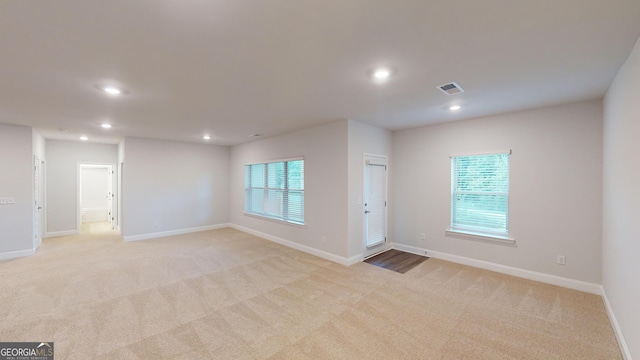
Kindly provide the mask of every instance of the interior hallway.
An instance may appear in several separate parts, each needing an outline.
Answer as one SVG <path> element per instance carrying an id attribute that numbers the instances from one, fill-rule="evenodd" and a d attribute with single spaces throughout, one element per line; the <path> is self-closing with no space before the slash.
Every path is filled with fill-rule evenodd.
<path id="1" fill-rule="evenodd" d="M 81 226 L 80 233 L 84 235 L 91 235 L 89 234 L 98 235 L 107 235 L 113 232 L 118 233 L 118 231 L 113 228 L 112 224 L 107 221 L 97 221 L 95 222 L 84 222 Z"/>

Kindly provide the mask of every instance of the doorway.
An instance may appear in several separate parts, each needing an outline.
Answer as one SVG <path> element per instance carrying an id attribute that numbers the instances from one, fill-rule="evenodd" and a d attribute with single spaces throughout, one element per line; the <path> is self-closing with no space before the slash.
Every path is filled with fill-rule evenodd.
<path id="1" fill-rule="evenodd" d="M 387 242 L 387 156 L 365 155 L 364 158 L 364 246 L 365 244 L 364 257 L 366 258 L 370 257 L 385 250 Z"/>
<path id="2" fill-rule="evenodd" d="M 45 185 L 44 187 L 45 162 L 40 160 L 37 156 L 34 156 L 34 174 L 33 178 L 34 200 L 33 233 L 33 248 L 36 249 L 42 244 L 42 236 L 45 232 L 45 226 L 44 228 L 45 221 L 44 217 L 45 211 L 43 211 L 45 194 L 44 193 Z"/>
<path id="3" fill-rule="evenodd" d="M 78 171 L 78 232 L 82 234 L 93 233 L 102 233 L 116 230 L 117 226 L 116 207 L 117 197 L 115 196 L 117 184 L 114 180 L 115 176 L 114 165 L 88 164 L 79 164 Z"/>

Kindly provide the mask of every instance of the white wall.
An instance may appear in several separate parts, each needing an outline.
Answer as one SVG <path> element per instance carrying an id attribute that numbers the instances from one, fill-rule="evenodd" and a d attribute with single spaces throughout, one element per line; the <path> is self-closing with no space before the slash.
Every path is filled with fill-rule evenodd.
<path id="1" fill-rule="evenodd" d="M 348 216 L 349 220 L 348 229 L 349 238 L 348 257 L 356 256 L 363 253 L 365 247 L 364 240 L 364 210 L 362 202 L 364 194 L 364 167 L 363 158 L 364 154 L 382 155 L 387 156 L 389 168 L 388 175 L 389 183 L 392 179 L 391 165 L 392 135 L 389 131 L 355 121 L 349 119 L 348 124 L 348 205 Z M 388 230 L 388 242 L 394 241 L 391 237 L 393 230 L 391 226 Z M 388 197 L 388 210 L 392 207 L 391 196 Z M 392 225 L 391 219 L 388 219 L 388 225 Z M 391 184 L 389 184 L 389 191 L 391 188 Z M 391 216 L 392 212 L 387 212 Z"/>
<path id="2" fill-rule="evenodd" d="M 461 121 L 395 132 L 393 136 L 393 182 L 394 241 L 407 245 L 597 284 L 601 282 L 601 233 L 602 109 L 600 101 L 591 101 L 465 121 Z M 510 181 L 510 234 L 517 239 L 514 245 L 444 236 L 450 221 L 450 154 L 499 150 L 512 149 Z M 557 254 L 566 255 L 566 266 L 556 265 Z M 426 241 L 419 240 L 419 233 L 427 233 Z"/>
<path id="3" fill-rule="evenodd" d="M 9 205 L 0 205 L 0 258 L 14 256 L 13 252 L 33 251 L 33 175 L 32 166 L 33 162 L 32 129 L 27 127 L 0 124 L 0 167 L 1 171 L 0 178 L 0 197 L 15 197 L 15 204 Z"/>
<path id="4" fill-rule="evenodd" d="M 316 127 L 231 147 L 230 168 L 230 190 L 231 200 L 230 205 L 231 223 L 343 258 L 348 257 L 347 166 L 348 121 L 343 120 Z M 301 156 L 305 158 L 305 223 L 304 227 L 244 215 L 244 165 L 254 163 Z"/>
<path id="5" fill-rule="evenodd" d="M 106 167 L 81 167 L 81 184 L 80 199 L 82 218 L 82 222 L 104 221 L 108 221 L 108 207 L 109 183 L 110 169 Z"/>
<path id="6" fill-rule="evenodd" d="M 62 232 L 73 232 L 77 231 L 78 183 L 78 163 L 95 164 L 116 164 L 118 154 L 116 145 L 54 140 L 46 140 L 47 169 L 47 234 L 52 235 Z"/>
<path id="7" fill-rule="evenodd" d="M 627 345 L 629 353 L 634 358 L 640 358 L 640 312 L 638 308 L 640 304 L 640 262 L 638 258 L 640 250 L 640 101 L 640 39 L 617 76 L 604 99 L 604 135 L 603 234 L 603 286 Z"/>
<path id="8" fill-rule="evenodd" d="M 152 234 L 225 224 L 229 221 L 228 167 L 229 163 L 229 147 L 136 138 L 127 137 L 124 149 L 125 168 L 123 178 L 124 197 L 122 206 L 123 216 L 123 234 L 126 240 L 134 240 Z"/>

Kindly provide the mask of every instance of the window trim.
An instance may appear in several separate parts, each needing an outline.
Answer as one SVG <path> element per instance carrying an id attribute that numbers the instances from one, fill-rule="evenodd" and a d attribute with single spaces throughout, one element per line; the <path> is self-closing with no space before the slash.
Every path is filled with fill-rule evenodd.
<path id="1" fill-rule="evenodd" d="M 478 152 L 474 152 L 450 154 L 450 166 L 451 176 L 450 201 L 449 199 L 450 209 L 449 228 L 445 230 L 445 235 L 469 239 L 497 241 L 498 242 L 515 243 L 515 238 L 513 238 L 509 227 L 511 186 L 510 185 L 511 179 L 510 168 L 511 170 L 510 158 L 508 163 L 509 173 L 509 185 L 506 194 L 502 192 L 481 192 L 467 191 L 466 193 L 474 193 L 486 195 L 505 195 L 507 199 L 507 211 L 505 215 L 507 219 L 506 232 L 490 231 L 492 230 L 470 227 L 457 227 L 453 226 L 454 196 L 454 171 L 453 164 L 451 160 L 458 157 L 486 156 L 495 155 L 507 155 L 509 159 L 512 154 L 512 149 L 505 150 Z"/>
<path id="2" fill-rule="evenodd" d="M 304 198 L 305 188 L 304 184 L 302 189 L 289 189 L 288 184 L 288 179 L 287 175 L 289 162 L 298 161 L 305 161 L 304 157 L 294 157 L 290 158 L 270 160 L 247 163 L 243 165 L 245 173 L 244 176 L 246 180 L 247 172 L 247 167 L 251 168 L 252 165 L 267 165 L 264 167 L 268 169 L 268 165 L 274 163 L 285 163 L 284 170 L 284 180 L 285 186 L 282 188 L 276 188 L 264 187 L 258 188 L 268 191 L 272 190 L 275 191 L 283 191 L 283 200 L 287 199 L 290 191 L 303 193 L 303 200 Z M 252 217 L 295 226 L 300 227 L 305 227 L 306 223 L 304 217 L 304 211 L 305 201 L 302 205 L 303 217 L 302 222 L 296 221 L 288 218 L 284 218 L 264 213 L 254 212 L 248 211 L 246 207 L 248 190 L 254 189 L 254 187 L 247 188 L 245 183 L 243 190 L 245 197 L 245 204 L 243 208 L 243 215 Z M 268 172 L 265 171 L 265 186 L 267 183 Z M 288 201 L 284 201 L 288 209 Z M 304 183 L 304 177 L 303 179 L 303 185 Z"/>
<path id="3" fill-rule="evenodd" d="M 508 149 L 504 150 L 485 151 L 479 152 L 470 152 L 452 153 L 448 156 L 451 158 L 454 157 L 475 156 L 496 155 L 503 154 L 512 155 L 512 151 L 511 149 Z"/>
<path id="4" fill-rule="evenodd" d="M 474 240 L 486 240 L 498 242 L 503 243 L 515 244 L 516 240 L 514 237 L 509 236 L 505 236 L 494 234 L 473 232 L 454 229 L 449 228 L 445 230 L 445 235 L 451 237 L 455 237 Z"/>
<path id="5" fill-rule="evenodd" d="M 271 163 L 284 162 L 294 161 L 303 160 L 304 162 L 305 158 L 303 157 L 293 157 L 289 158 L 286 158 L 270 160 L 261 161 L 249 162 L 244 164 L 243 166 L 252 165 L 267 164 Z"/>
<path id="6" fill-rule="evenodd" d="M 289 221 L 286 221 L 276 217 L 272 217 L 260 215 L 257 214 L 244 211 L 243 214 L 245 216 L 263 220 L 271 221 L 272 222 L 302 228 L 306 228 L 308 224 L 304 223 L 301 223 Z"/>

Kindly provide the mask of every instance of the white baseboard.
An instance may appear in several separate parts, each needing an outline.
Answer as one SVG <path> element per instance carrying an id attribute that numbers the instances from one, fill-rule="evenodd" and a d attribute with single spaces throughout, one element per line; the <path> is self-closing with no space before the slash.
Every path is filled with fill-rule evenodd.
<path id="1" fill-rule="evenodd" d="M 349 266 L 357 263 L 362 260 L 363 255 L 359 254 L 349 258 L 340 256 L 291 241 L 248 228 L 235 224 L 230 224 L 230 227 L 240 231 L 245 232 L 288 247 L 313 255 L 345 266 Z"/>
<path id="2" fill-rule="evenodd" d="M 627 360 L 632 360 L 631 354 L 624 337 L 621 329 L 618 323 L 608 298 L 606 292 L 603 287 L 602 296 L 607 314 L 611 323 L 624 359 Z"/>
<path id="3" fill-rule="evenodd" d="M 457 263 L 483 269 L 527 279 L 554 285 L 598 295 L 602 295 L 602 286 L 598 284 L 581 281 L 519 268 L 504 265 L 466 257 L 426 249 L 398 243 L 394 243 L 394 248 L 400 250 L 420 255 L 424 255 L 438 259 Z"/>
<path id="4" fill-rule="evenodd" d="M 413 254 L 425 256 L 425 255 L 427 251 L 428 250 L 408 245 L 397 243 L 391 243 L 390 246 L 393 249 L 399 250 Z"/>
<path id="5" fill-rule="evenodd" d="M 182 229 L 160 232 L 128 236 L 123 236 L 124 241 L 130 242 L 131 241 L 136 241 L 152 239 L 171 236 L 180 235 L 197 232 L 212 230 L 228 227 L 231 226 L 225 222 L 224 224 L 220 224 L 198 227 Z"/>
<path id="6" fill-rule="evenodd" d="M 346 266 L 350 266 L 358 263 L 363 261 L 364 257 L 364 255 L 362 254 L 358 254 L 349 258 L 346 258 L 345 257 L 346 261 L 345 263 L 340 263 Z"/>
<path id="7" fill-rule="evenodd" d="M 76 230 L 66 230 L 68 231 L 64 231 L 48 232 L 46 234 L 46 238 L 57 237 L 65 236 L 69 236 L 78 234 L 78 231 Z"/>
<path id="8" fill-rule="evenodd" d="M 34 255 L 36 251 L 35 249 L 26 249 L 28 250 L 23 250 L 15 251 L 0 253 L 0 260 L 10 259 L 15 258 L 29 256 Z"/>

